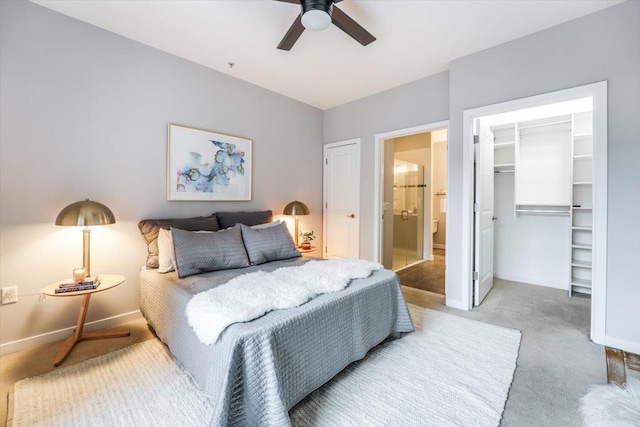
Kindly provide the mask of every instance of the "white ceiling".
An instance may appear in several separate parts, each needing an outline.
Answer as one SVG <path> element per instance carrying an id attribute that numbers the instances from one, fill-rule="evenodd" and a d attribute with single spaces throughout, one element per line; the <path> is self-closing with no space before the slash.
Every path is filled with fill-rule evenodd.
<path id="1" fill-rule="evenodd" d="M 298 5 L 268 0 L 153 1 L 149 0 L 33 0 L 38 4 L 113 32 L 325 110 L 447 69 L 451 60 L 506 42 L 614 5 L 620 1 L 511 0 L 489 1 L 470 0 L 448 1 L 403 0 L 345 0 L 337 5 L 341 9 L 375 36 L 377 40 L 365 48 L 334 26 L 322 32 L 305 31 L 289 53 L 275 48 L 301 10 Z M 232 69 L 228 62 L 236 63 Z"/>

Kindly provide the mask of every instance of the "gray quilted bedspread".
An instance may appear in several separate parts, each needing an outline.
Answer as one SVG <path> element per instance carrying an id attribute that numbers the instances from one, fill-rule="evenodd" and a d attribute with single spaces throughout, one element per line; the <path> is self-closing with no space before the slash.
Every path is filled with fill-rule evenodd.
<path id="1" fill-rule="evenodd" d="M 300 264 L 305 260 L 299 259 L 280 261 L 242 269 L 222 271 L 179 279 L 175 273 L 160 274 L 155 270 L 141 270 L 140 278 L 141 294 L 141 311 L 162 341 L 167 345 L 174 356 L 193 377 L 212 401 L 215 409 L 209 426 L 290 426 L 288 411 L 305 396 L 322 385 L 351 363 L 364 357 L 368 350 L 388 338 L 395 338 L 414 329 L 395 274 L 387 270 L 378 271 L 368 278 L 355 280 L 345 289 L 339 292 L 322 295 L 297 308 L 274 311 L 250 322 L 233 324 L 226 329 L 214 345 L 205 345 L 200 342 L 186 320 L 185 307 L 192 295 L 224 283 L 236 275 L 258 270 L 271 271 L 279 267 Z"/>

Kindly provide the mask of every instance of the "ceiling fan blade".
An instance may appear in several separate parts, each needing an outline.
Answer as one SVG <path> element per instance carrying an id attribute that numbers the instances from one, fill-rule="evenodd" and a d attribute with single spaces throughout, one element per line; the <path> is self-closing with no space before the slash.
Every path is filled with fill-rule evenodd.
<path id="1" fill-rule="evenodd" d="M 285 2 L 287 3 L 300 4 L 300 0 L 274 0 L 276 1 Z"/>
<path id="2" fill-rule="evenodd" d="M 304 30 L 305 29 L 301 22 L 302 14 L 300 14 L 293 23 L 277 47 L 279 49 L 289 51 L 293 46 L 296 42 Z"/>
<path id="3" fill-rule="evenodd" d="M 334 5 L 332 12 L 332 23 L 364 46 L 366 46 L 377 39 L 376 38 L 346 14 Z"/>

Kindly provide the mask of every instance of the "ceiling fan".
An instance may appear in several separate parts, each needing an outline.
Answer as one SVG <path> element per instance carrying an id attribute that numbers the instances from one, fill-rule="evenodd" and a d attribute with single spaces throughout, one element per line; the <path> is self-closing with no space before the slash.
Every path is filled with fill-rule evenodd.
<path id="1" fill-rule="evenodd" d="M 279 49 L 289 51 L 296 42 L 304 30 L 320 31 L 326 29 L 332 23 L 361 44 L 365 46 L 376 40 L 376 38 L 341 10 L 333 5 L 342 0 L 275 0 L 288 3 L 299 4 L 302 10 L 300 14 L 293 23 L 277 47 Z"/>

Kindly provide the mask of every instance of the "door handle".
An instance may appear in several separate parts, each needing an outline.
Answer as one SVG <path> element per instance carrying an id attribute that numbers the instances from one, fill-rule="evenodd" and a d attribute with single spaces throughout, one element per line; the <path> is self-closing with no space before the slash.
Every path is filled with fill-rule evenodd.
<path id="1" fill-rule="evenodd" d="M 494 221 L 498 220 L 498 218 L 494 216 L 492 217 L 492 221 Z"/>
<path id="2" fill-rule="evenodd" d="M 345 216 L 352 219 L 356 218 L 355 217 L 355 214 L 351 213 L 353 214 L 347 215 Z"/>

